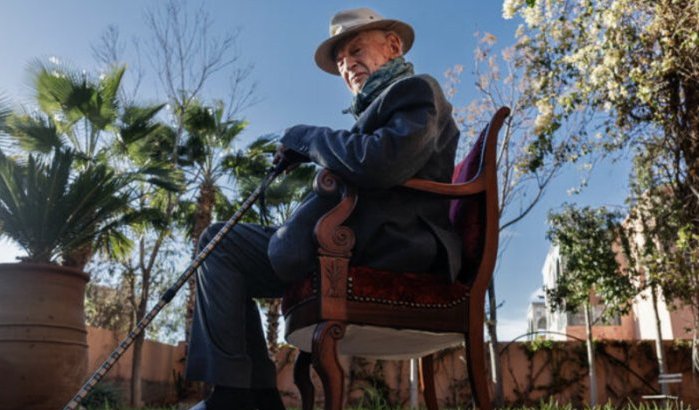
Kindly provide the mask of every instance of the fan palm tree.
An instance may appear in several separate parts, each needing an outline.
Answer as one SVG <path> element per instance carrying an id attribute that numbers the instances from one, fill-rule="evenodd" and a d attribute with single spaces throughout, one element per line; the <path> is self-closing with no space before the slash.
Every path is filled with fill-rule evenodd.
<path id="1" fill-rule="evenodd" d="M 232 143 L 248 123 L 244 121 L 233 119 L 231 115 L 225 111 L 223 103 L 219 101 L 210 106 L 202 105 L 196 102 L 192 103 L 185 113 L 184 124 L 187 136 L 183 144 L 180 148 L 180 158 L 183 165 L 188 174 L 188 182 L 196 192 L 196 203 L 193 214 L 189 220 L 189 234 L 195 244 L 203 231 L 211 222 L 214 215 L 214 209 L 217 202 L 226 202 L 221 185 L 222 180 L 228 173 L 225 167 L 225 158 L 229 156 L 232 150 Z"/>

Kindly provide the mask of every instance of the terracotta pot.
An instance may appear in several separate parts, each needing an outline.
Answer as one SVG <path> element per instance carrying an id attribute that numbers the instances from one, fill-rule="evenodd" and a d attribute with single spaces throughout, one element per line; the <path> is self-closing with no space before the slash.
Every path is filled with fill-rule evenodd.
<path id="1" fill-rule="evenodd" d="M 22 263 L 10 264 L 0 264 L 0 410 L 10 409 L 37 410 L 43 409 L 52 410 L 63 408 L 84 382 L 87 368 L 87 334 L 85 325 L 84 306 L 85 285 L 89 280 L 88 274 L 77 270 L 53 265 Z"/>

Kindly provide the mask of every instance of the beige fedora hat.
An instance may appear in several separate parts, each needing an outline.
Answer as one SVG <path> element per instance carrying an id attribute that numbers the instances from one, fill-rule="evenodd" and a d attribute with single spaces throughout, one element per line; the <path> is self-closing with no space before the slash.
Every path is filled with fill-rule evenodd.
<path id="1" fill-rule="evenodd" d="M 330 24 L 330 37 L 322 43 L 317 49 L 315 55 L 315 63 L 323 70 L 331 74 L 340 75 L 335 62 L 333 52 L 338 42 L 360 31 L 371 30 L 389 30 L 393 31 L 402 39 L 403 47 L 403 53 L 408 52 L 412 45 L 414 40 L 414 31 L 411 26 L 398 20 L 386 19 L 374 11 L 368 8 L 358 8 L 339 12 L 332 17 Z"/>

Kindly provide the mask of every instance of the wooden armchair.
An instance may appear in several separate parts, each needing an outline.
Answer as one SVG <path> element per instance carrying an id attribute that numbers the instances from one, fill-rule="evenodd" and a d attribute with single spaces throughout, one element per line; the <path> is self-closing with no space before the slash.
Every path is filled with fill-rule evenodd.
<path id="1" fill-rule="evenodd" d="M 286 339 L 300 349 L 293 376 L 301 394 L 303 410 L 313 409 L 314 394 L 309 368 L 312 363 L 322 382 L 325 395 L 325 410 L 340 410 L 343 402 L 343 372 L 337 357 L 338 353 L 365 357 L 396 358 L 421 357 L 423 374 L 425 403 L 430 410 L 438 410 L 433 373 L 433 353 L 465 341 L 468 376 L 477 407 L 491 410 L 486 370 L 483 334 L 485 293 L 492 276 L 498 245 L 498 205 L 495 155 L 498 132 L 509 113 L 508 107 L 497 111 L 464 160 L 456 166 L 451 184 L 412 179 L 404 183 L 404 187 L 431 193 L 451 200 L 450 219 L 462 237 L 464 246 L 462 270 L 458 280 L 452 284 L 445 275 L 433 275 L 387 272 L 348 265 L 355 239 L 352 231 L 342 224 L 352 212 L 357 200 L 356 190 L 343 184 L 328 171 L 320 172 L 314 187 L 318 192 L 330 194 L 342 190 L 341 202 L 316 223 L 315 233 L 319 246 L 319 269 L 317 273 L 294 285 L 287 291 L 282 306 L 286 322 Z"/>

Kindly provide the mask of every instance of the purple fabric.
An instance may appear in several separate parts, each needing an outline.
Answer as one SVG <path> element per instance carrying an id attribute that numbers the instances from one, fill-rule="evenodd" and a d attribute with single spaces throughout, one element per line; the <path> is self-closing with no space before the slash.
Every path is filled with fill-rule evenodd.
<path id="1" fill-rule="evenodd" d="M 474 277 L 479 266 L 483 248 L 483 238 L 485 231 L 485 214 L 483 194 L 477 194 L 464 198 L 451 200 L 449 217 L 452 223 L 461 236 L 463 241 L 462 274 L 458 277 L 467 283 Z M 482 161 L 485 138 L 487 134 L 487 126 L 482 132 L 467 156 L 455 168 L 451 183 L 462 183 L 470 181 L 479 176 L 483 167 Z"/>
<path id="2" fill-rule="evenodd" d="M 487 129 L 486 127 L 481 133 L 466 157 L 455 166 L 452 178 L 452 183 L 465 183 L 475 178 L 480 173 L 481 167 L 481 157 Z M 450 219 L 453 224 L 458 226 L 461 212 L 460 210 L 463 200 L 458 199 L 456 200 L 452 200 L 450 206 Z"/>

